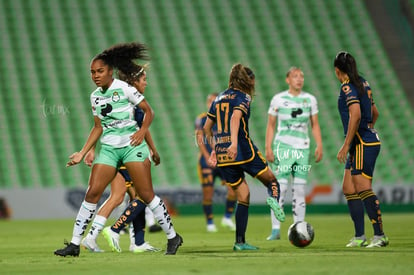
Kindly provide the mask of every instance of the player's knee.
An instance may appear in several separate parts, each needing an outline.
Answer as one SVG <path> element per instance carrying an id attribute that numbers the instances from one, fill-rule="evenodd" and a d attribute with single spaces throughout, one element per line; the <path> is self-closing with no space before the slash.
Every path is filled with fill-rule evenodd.
<path id="1" fill-rule="evenodd" d="M 240 194 L 239 192 L 237 198 L 238 202 L 247 202 L 247 204 L 250 200 L 250 192 L 241 192 Z"/>
<path id="2" fill-rule="evenodd" d="M 342 189 L 344 195 L 348 194 L 352 194 L 356 193 L 356 190 L 354 186 L 352 185 L 344 185 L 343 184 Z"/>
<path id="3" fill-rule="evenodd" d="M 212 205 L 213 203 L 212 199 L 203 199 L 202 201 L 202 205 Z"/>
<path id="4" fill-rule="evenodd" d="M 111 200 L 113 200 L 113 203 L 118 206 L 119 205 L 123 202 L 124 198 L 123 194 L 121 197 L 120 195 L 114 196 L 111 195 Z"/>
<path id="5" fill-rule="evenodd" d="M 101 197 L 104 190 L 101 188 L 96 187 L 89 185 L 89 187 L 85 195 L 85 200 L 88 202 L 93 203 L 97 203 Z"/>
<path id="6" fill-rule="evenodd" d="M 146 192 L 140 192 L 139 195 L 142 200 L 145 204 L 148 204 L 154 199 L 155 195 L 153 192 L 149 191 L 144 191 Z"/>

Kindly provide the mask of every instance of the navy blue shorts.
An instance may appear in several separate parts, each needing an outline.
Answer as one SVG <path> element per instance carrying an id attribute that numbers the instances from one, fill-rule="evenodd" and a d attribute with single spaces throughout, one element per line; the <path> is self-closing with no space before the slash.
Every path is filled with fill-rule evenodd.
<path id="1" fill-rule="evenodd" d="M 223 166 L 219 167 L 225 181 L 231 186 L 236 186 L 240 184 L 244 180 L 245 176 L 244 171 L 253 177 L 256 177 L 265 172 L 268 168 L 267 162 L 260 152 L 255 147 L 255 156 L 251 161 L 235 165 Z"/>
<path id="2" fill-rule="evenodd" d="M 124 178 L 126 183 L 126 185 L 127 187 L 132 186 L 132 180 L 125 166 L 121 166 L 119 170 L 118 170 Z"/>
<path id="3" fill-rule="evenodd" d="M 381 146 L 379 142 L 374 143 L 358 143 L 352 146 L 349 153 L 346 164 L 345 165 L 345 169 L 351 169 L 351 175 L 362 175 L 367 178 L 372 179 L 374 171 L 376 160 L 379 154 Z"/>

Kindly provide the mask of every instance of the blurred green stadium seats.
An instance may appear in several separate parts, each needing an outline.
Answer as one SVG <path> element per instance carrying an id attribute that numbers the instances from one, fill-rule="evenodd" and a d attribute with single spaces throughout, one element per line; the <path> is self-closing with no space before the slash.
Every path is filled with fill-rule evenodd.
<path id="1" fill-rule="evenodd" d="M 3 99 L 0 104 L 1 149 L 2 155 L 0 188 L 23 187 L 86 186 L 90 169 L 85 166 L 65 168 L 67 157 L 73 152 L 80 149 L 86 139 L 93 121 L 88 97 L 95 87 L 89 77 L 89 63 L 94 55 L 115 43 L 133 41 L 144 42 L 150 46 L 152 59 L 148 76 L 150 82 L 145 95 L 156 112 L 151 129 L 163 163 L 153 169 L 154 186 L 198 186 L 196 169 L 197 151 L 194 141 L 194 120 L 199 113 L 206 111 L 205 100 L 207 94 L 224 90 L 227 85 L 229 70 L 234 63 L 241 62 L 252 68 L 257 76 L 257 95 L 254 101 L 250 126 L 253 139 L 263 153 L 268 104 L 274 94 L 287 88 L 284 79 L 289 66 L 300 66 L 305 72 L 305 90 L 315 94 L 319 100 L 320 120 L 324 143 L 324 161 L 320 164 L 313 164 L 310 180 L 313 184 L 327 184 L 341 182 L 343 168 L 335 159 L 343 138 L 336 107 L 339 84 L 334 75 L 332 61 L 339 50 L 347 50 L 356 57 L 360 70 L 370 82 L 381 114 L 377 125 L 383 144 L 374 179 L 381 183 L 413 182 L 414 146 L 411 136 L 414 123 L 413 111 L 382 46 L 362 1 L 356 0 L 317 0 L 309 1 L 259 0 L 205 1 L 201 0 L 145 1 L 121 0 L 117 1 L 51 0 L 1 0 L 0 5 L 0 79 Z"/>

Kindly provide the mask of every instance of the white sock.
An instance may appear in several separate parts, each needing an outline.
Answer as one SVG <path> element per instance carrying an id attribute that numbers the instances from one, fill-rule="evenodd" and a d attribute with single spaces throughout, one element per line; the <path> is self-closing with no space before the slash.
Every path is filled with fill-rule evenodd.
<path id="1" fill-rule="evenodd" d="M 129 225 L 128 232 L 129 230 L 130 245 L 135 245 L 135 233 L 134 228 L 132 222 Z"/>
<path id="2" fill-rule="evenodd" d="M 87 236 L 87 238 L 89 238 L 95 240 L 96 240 L 98 236 L 103 229 L 107 220 L 107 218 L 103 216 L 97 215 L 96 216 L 92 223 L 91 228 Z"/>
<path id="3" fill-rule="evenodd" d="M 287 188 L 287 183 L 283 182 L 284 181 L 280 182 L 279 180 L 280 191 L 279 202 L 279 204 L 283 210 L 284 205 L 284 201 L 286 196 Z M 280 221 L 276 219 L 275 214 L 274 216 L 274 212 L 271 208 L 271 221 L 272 229 L 280 229 Z"/>
<path id="4" fill-rule="evenodd" d="M 175 237 L 176 235 L 173 225 L 171 221 L 171 218 L 164 203 L 158 196 L 154 196 L 153 200 L 146 206 L 151 210 L 154 215 L 154 216 L 158 223 L 166 234 L 167 235 L 167 239 L 171 239 Z"/>
<path id="5" fill-rule="evenodd" d="M 305 185 L 303 184 L 294 184 L 292 190 L 292 198 L 293 200 L 292 209 L 294 221 L 295 223 L 299 221 L 304 221 L 306 211 L 305 190 Z"/>
<path id="6" fill-rule="evenodd" d="M 94 217 L 97 206 L 97 204 L 95 204 L 89 203 L 84 200 L 82 203 L 76 218 L 73 230 L 73 234 L 71 242 L 72 243 L 76 245 L 80 245 L 81 240 L 83 236 L 88 225 L 92 219 Z"/>
<path id="7" fill-rule="evenodd" d="M 150 227 L 156 223 L 155 220 L 154 216 L 152 212 L 149 208 L 150 207 L 146 207 L 145 210 L 145 219 L 147 227 Z"/>

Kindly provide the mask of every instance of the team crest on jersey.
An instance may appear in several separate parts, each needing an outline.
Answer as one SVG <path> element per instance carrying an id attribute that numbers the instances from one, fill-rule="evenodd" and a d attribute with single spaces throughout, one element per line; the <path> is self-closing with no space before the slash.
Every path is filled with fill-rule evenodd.
<path id="1" fill-rule="evenodd" d="M 348 85 L 344 85 L 342 88 L 342 89 L 345 94 L 346 95 L 351 92 L 350 86 Z"/>
<path id="2" fill-rule="evenodd" d="M 114 102 L 118 102 L 120 99 L 119 93 L 118 92 L 114 92 L 112 96 L 112 101 Z"/>

